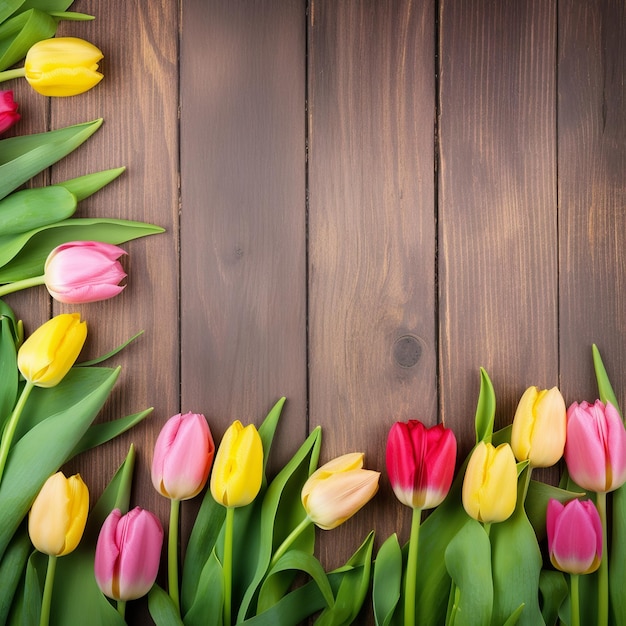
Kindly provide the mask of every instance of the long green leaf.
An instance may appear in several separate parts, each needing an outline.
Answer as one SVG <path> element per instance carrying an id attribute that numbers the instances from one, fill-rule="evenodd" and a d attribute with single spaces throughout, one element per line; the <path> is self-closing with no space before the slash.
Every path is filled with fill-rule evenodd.
<path id="1" fill-rule="evenodd" d="M 17 350 L 11 320 L 6 316 L 0 316 L 0 372 L 2 372 L 2 383 L 0 386 L 0 428 L 1 428 L 11 412 L 16 401 L 18 385 Z"/>
<path id="2" fill-rule="evenodd" d="M 542 599 L 542 616 L 547 626 L 557 626 L 558 622 L 559 609 L 569 593 L 568 586 L 563 572 L 552 570 L 543 569 L 540 575 L 539 584 L 539 588 Z"/>
<path id="3" fill-rule="evenodd" d="M 53 473 L 62 465 L 90 426 L 106 400 L 119 374 L 119 368 L 111 372 L 107 380 L 94 391 L 86 395 L 78 402 L 67 410 L 52 415 L 35 426 L 14 444 L 9 454 L 0 488 L 0 555 L 3 555 L 10 541 L 44 482 Z"/>
<path id="4" fill-rule="evenodd" d="M 620 411 L 618 402 L 603 362 L 599 350 L 594 343 L 592 346 L 592 355 L 596 380 L 601 401 L 604 403 L 610 402 L 619 411 Z"/>
<path id="5" fill-rule="evenodd" d="M 0 140 L 0 198 L 4 197 L 35 175 L 67 155 L 89 138 L 102 124 L 102 119 L 43 133 L 18 136 Z"/>
<path id="6" fill-rule="evenodd" d="M 403 566 L 402 553 L 396 534 L 392 533 L 381 546 L 376 556 L 373 572 L 373 584 L 372 599 L 373 609 L 376 626 L 388 626 L 390 623 L 401 595 L 402 570 Z"/>
<path id="7" fill-rule="evenodd" d="M 0 624 L 6 624 L 13 599 L 24 571 L 28 557 L 32 550 L 32 546 L 30 540 L 25 524 L 23 524 L 14 536 L 6 551 L 0 563 L 0 580 L 2 583 L 0 586 Z"/>
<path id="8" fill-rule="evenodd" d="M 482 441 L 491 442 L 495 417 L 496 405 L 495 394 L 492 383 L 485 369 L 480 367 L 481 382 L 478 403 L 475 417 L 476 439 L 476 443 Z"/>
<path id="9" fill-rule="evenodd" d="M 206 561 L 197 579 L 197 589 L 196 600 L 184 615 L 185 626 L 223 626 L 224 578 L 222 566 L 213 548 L 209 557 Z"/>
<path id="10" fill-rule="evenodd" d="M 543 540 L 546 536 L 546 513 L 548 501 L 553 498 L 563 503 L 565 503 L 572 499 L 584 496 L 584 492 L 577 492 L 559 488 L 549 484 L 538 481 L 531 480 L 525 502 L 525 507 L 527 515 L 534 529 L 539 541 Z"/>
<path id="11" fill-rule="evenodd" d="M 40 622 L 42 598 L 42 593 L 44 581 L 44 572 L 47 559 L 40 552 L 33 552 L 30 557 L 27 563 L 23 601 L 22 626 L 37 626 Z"/>
<path id="12" fill-rule="evenodd" d="M 0 283 L 9 283 L 25 278 L 43 275 L 46 257 L 57 246 L 71 241 L 92 240 L 115 244 L 119 244 L 138 238 L 164 232 L 163 228 L 150 224 L 125 220 L 98 218 L 73 218 L 17 235 L 0 238 Z"/>
<path id="13" fill-rule="evenodd" d="M 72 4 L 73 0 L 25 0 L 25 2 L 21 3 L 20 12 L 31 8 L 36 8 L 45 12 L 64 11 Z"/>
<path id="14" fill-rule="evenodd" d="M 13 17 L 0 25 L 0 72 L 12 66 L 25 57 L 30 48 L 39 41 L 53 37 L 57 29 L 58 21 L 46 13 L 36 9 L 30 9 Z"/>
<path id="15" fill-rule="evenodd" d="M 183 623 L 178 614 L 178 611 L 171 598 L 162 588 L 155 584 L 150 591 L 148 595 L 148 605 L 151 616 L 157 626 L 183 626 Z"/>
<path id="16" fill-rule="evenodd" d="M 121 167 L 101 171 L 85 175 L 57 183 L 52 186 L 59 186 L 63 187 L 72 193 L 79 202 L 92 195 L 117 178 L 125 171 L 126 167 Z"/>
<path id="17" fill-rule="evenodd" d="M 8 19 L 12 15 L 24 4 L 24 0 L 4 0 L 0 5 L 0 23 L 1 23 Z"/>

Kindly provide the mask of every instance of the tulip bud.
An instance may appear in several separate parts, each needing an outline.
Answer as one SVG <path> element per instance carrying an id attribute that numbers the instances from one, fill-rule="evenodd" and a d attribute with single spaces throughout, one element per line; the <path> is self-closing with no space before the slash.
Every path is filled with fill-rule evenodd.
<path id="1" fill-rule="evenodd" d="M 351 517 L 367 503 L 376 493 L 378 489 L 380 473 L 375 471 L 362 469 L 364 453 L 349 453 L 333 459 L 319 468 L 308 478 L 301 491 L 302 504 L 310 520 L 320 528 L 326 530 L 335 528 Z"/>
<path id="2" fill-rule="evenodd" d="M 428 509 L 438 506 L 448 493 L 453 479 L 456 457 L 456 441 L 453 431 L 440 424 L 427 429 L 419 420 L 410 420 L 406 422 L 395 422 L 389 432 L 386 450 L 386 465 L 392 488 L 397 498 L 405 505 L 413 508 Z"/>
<path id="3" fill-rule="evenodd" d="M 179 414 L 172 417 L 166 422 L 159 434 L 155 446 L 151 472 L 152 483 L 157 491 L 169 499 L 184 500 L 195 497 L 203 488 L 207 481 L 215 450 L 213 439 L 204 415 L 189 412 L 183 415 Z"/>
<path id="4" fill-rule="evenodd" d="M 85 322 L 81 322 L 79 313 L 57 315 L 42 325 L 29 336 L 19 349 L 17 359 L 19 370 L 27 381 L 37 386 L 46 388 L 56 386 L 70 370 L 83 347 L 87 333 L 87 327 Z"/>
<path id="5" fill-rule="evenodd" d="M 592 405 L 586 402 L 572 404 L 567 411 L 567 437 L 565 447 L 565 460 L 571 477 L 581 488 L 597 492 L 610 492 L 621 486 L 626 480 L 626 430 L 617 409 L 610 403 L 604 405 L 599 399 Z"/>
<path id="6" fill-rule="evenodd" d="M 501 444 L 496 448 L 492 444 L 481 441 L 477 445 L 471 455 L 465 473 L 462 491 L 462 497 L 463 505 L 468 515 L 481 522 L 488 523 L 504 521 L 513 513 L 517 500 L 517 469 L 515 457 L 509 444 Z"/>
<path id="7" fill-rule="evenodd" d="M 82 93 L 92 88 L 102 80 L 103 75 L 97 71 L 99 61 L 103 58 L 103 54 L 96 46 L 79 38 L 67 37 L 57 37 L 39 41 L 30 48 L 25 58 L 24 69 L 26 79 L 34 90 L 44 96 L 70 96 Z"/>
<path id="8" fill-rule="evenodd" d="M 593 503 L 589 500 L 581 501 L 575 498 L 564 505 L 556 500 L 550 499 L 547 507 L 546 526 L 550 559 L 555 568 L 571 574 L 588 574 L 598 569 L 602 558 L 602 526 L 599 514 Z"/>
<path id="9" fill-rule="evenodd" d="M 7 90 L 5 91 L 0 91 L 0 133 L 5 131 L 18 122 L 21 117 L 17 112 L 18 105 L 13 98 L 13 90 Z"/>
<path id="10" fill-rule="evenodd" d="M 564 400 L 559 390 L 555 387 L 549 390 L 540 390 L 534 386 L 528 388 L 521 397 L 513 421 L 511 439 L 511 446 L 518 461 L 528 460 L 532 467 L 551 467 L 562 457 L 566 438 L 566 409 Z"/>
<path id="11" fill-rule="evenodd" d="M 78 474 L 66 478 L 62 472 L 58 472 L 47 479 L 32 505 L 28 519 L 28 529 L 31 540 L 36 549 L 43 553 L 53 556 L 63 556 L 73 551 L 78 545 L 82 537 L 88 515 L 89 497 L 88 488 Z"/>
<path id="12" fill-rule="evenodd" d="M 119 509 L 114 509 L 106 519 L 100 531 L 96 547 L 94 568 L 96 581 L 100 589 L 107 597 L 120 601 L 134 600 L 148 593 L 153 585 L 158 572 L 164 533 L 160 521 L 153 513 L 136 506 L 124 516 Z"/>
<path id="13" fill-rule="evenodd" d="M 118 283 L 127 276 L 117 259 L 126 253 L 120 248 L 111 244 L 92 241 L 78 241 L 60 245 L 50 252 L 44 265 L 44 276 L 46 287 L 51 296 L 61 303 L 88 303 L 113 298 L 125 288 Z"/>
<path id="14" fill-rule="evenodd" d="M 236 420 L 225 432 L 216 454 L 210 482 L 210 490 L 214 499 L 225 507 L 231 508 L 244 506 L 251 503 L 256 497 L 261 487 L 263 471 L 263 451 L 262 442 L 255 426 L 251 424 L 244 428 L 240 421 Z"/>

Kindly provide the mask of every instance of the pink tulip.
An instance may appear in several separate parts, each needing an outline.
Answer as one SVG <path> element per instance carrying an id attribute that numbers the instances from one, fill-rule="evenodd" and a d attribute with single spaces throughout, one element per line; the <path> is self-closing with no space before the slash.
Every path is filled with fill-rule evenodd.
<path id="1" fill-rule="evenodd" d="M 564 454 L 570 476 L 581 488 L 597 492 L 610 492 L 621 486 L 626 480 L 626 430 L 617 409 L 609 403 L 605 406 L 599 399 L 592 405 L 586 402 L 572 404 L 567 411 L 567 434 Z"/>
<path id="2" fill-rule="evenodd" d="M 12 89 L 7 91 L 0 91 L 0 133 L 5 131 L 18 122 L 21 117 L 17 112 L 18 105 L 13 98 L 13 93 Z"/>
<path id="3" fill-rule="evenodd" d="M 438 506 L 446 496 L 450 488 L 454 473 L 456 454 L 456 441 L 453 431 L 440 424 L 427 429 L 419 420 L 410 420 L 406 422 L 395 422 L 389 433 L 386 450 L 386 464 L 389 477 L 395 496 L 404 504 L 412 508 L 429 509 Z"/>
<path id="4" fill-rule="evenodd" d="M 157 517 L 149 511 L 136 507 L 123 516 L 119 509 L 114 509 L 105 520 L 98 538 L 95 555 L 95 577 L 99 588 L 107 597 L 120 601 L 126 601 L 136 599 L 148 593 L 155 581 L 158 572 L 163 538 L 163 529 Z"/>
<path id="5" fill-rule="evenodd" d="M 61 303 L 88 303 L 113 298 L 125 288 L 118 283 L 127 276 L 117 259 L 126 253 L 120 248 L 111 244 L 92 241 L 77 241 L 60 245 L 51 251 L 47 258 L 44 268 L 45 284 L 51 296 Z"/>
<path id="6" fill-rule="evenodd" d="M 166 422 L 159 434 L 155 446 L 151 471 L 151 477 L 155 489 L 168 498 L 178 500 L 185 500 L 196 496 L 205 486 L 214 457 L 215 448 L 210 429 L 204 415 L 190 413 L 174 415 Z"/>
<path id="7" fill-rule="evenodd" d="M 546 518 L 548 545 L 548 550 L 552 564 L 559 570 L 572 574 L 585 574 L 590 573 L 598 569 L 602 558 L 602 528 L 600 516 L 594 504 L 589 500 L 581 501 L 575 498 L 564 505 L 557 500 L 549 499 Z"/>

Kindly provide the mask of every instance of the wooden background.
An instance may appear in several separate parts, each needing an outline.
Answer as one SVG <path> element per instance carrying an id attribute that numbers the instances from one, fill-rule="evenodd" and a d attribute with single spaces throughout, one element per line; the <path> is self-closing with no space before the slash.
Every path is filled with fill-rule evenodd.
<path id="1" fill-rule="evenodd" d="M 394 421 L 418 418 L 431 425 L 442 420 L 458 434 L 461 456 L 471 448 L 480 366 L 486 367 L 497 393 L 497 427 L 510 423 L 518 398 L 528 385 L 560 386 L 567 402 L 596 398 L 590 344 L 597 342 L 622 403 L 626 398 L 626 296 L 624 292 L 626 205 L 626 21 L 624 0 L 190 0 L 118 1 L 76 0 L 71 8 L 97 16 L 94 22 L 61 24 L 60 33 L 88 38 L 104 51 L 104 81 L 91 92 L 69 99 L 48 100 L 30 92 L 25 82 L 13 85 L 24 119 L 14 132 L 34 132 L 103 117 L 106 123 L 90 141 L 44 175 L 53 182 L 108 167 L 128 166 L 125 175 L 79 207 L 79 215 L 119 217 L 158 223 L 168 232 L 127 244 L 128 288 L 117 299 L 78 308 L 89 324 L 88 357 L 104 353 L 142 328 L 145 335 L 115 360 L 123 366 L 122 376 L 101 420 L 155 406 L 152 417 L 128 434 L 75 463 L 97 497 L 134 441 L 139 453 L 133 502 L 158 513 L 166 527 L 168 504 L 150 485 L 149 468 L 154 440 L 165 419 L 181 410 L 205 413 L 217 441 L 232 420 L 259 423 L 280 395 L 287 397 L 273 463 L 276 468 L 289 458 L 315 424 L 323 427 L 322 461 L 349 451 L 365 451 L 367 468 L 383 470 L 386 433 Z M 385 475 L 375 501 L 338 530 L 319 533 L 319 557 L 330 568 L 344 561 L 372 527 L 377 531 L 377 545 L 394 530 L 407 539 L 410 513 L 395 502 Z M 30 331 L 54 313 L 77 309 L 52 303 L 42 288 L 6 297 Z M 183 505 L 184 527 L 189 529 L 198 503 Z M 137 624 L 148 618 L 135 608 Z"/>

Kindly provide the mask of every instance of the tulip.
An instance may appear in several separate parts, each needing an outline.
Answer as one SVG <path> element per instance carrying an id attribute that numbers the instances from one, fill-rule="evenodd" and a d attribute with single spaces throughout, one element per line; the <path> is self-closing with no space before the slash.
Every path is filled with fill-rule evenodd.
<path id="1" fill-rule="evenodd" d="M 28 516 L 28 531 L 32 542 L 36 549 L 49 556 L 41 608 L 40 626 L 48 625 L 57 557 L 66 555 L 76 549 L 82 537 L 87 519 L 89 503 L 89 491 L 79 474 L 66 478 L 62 472 L 58 472 L 47 479 L 33 503 Z"/>
<path id="2" fill-rule="evenodd" d="M 184 500 L 195 497 L 205 486 L 213 460 L 215 448 L 211 432 L 204 415 L 189 412 L 171 417 L 164 425 L 158 436 L 155 446 L 151 472 L 152 483 L 157 491 L 169 499 Z"/>
<path id="3" fill-rule="evenodd" d="M 98 63 L 103 57 L 102 52 L 94 45 L 81 39 L 70 37 L 59 37 L 40 41 L 34 44 L 29 50 L 26 56 L 23 70 L 27 81 L 35 91 L 45 96 L 70 96 L 80 94 L 89 90 L 101 81 L 104 76 L 98 71 Z"/>
<path id="4" fill-rule="evenodd" d="M 518 461 L 528 460 L 531 467 L 549 467 L 555 464 L 563 455 L 566 437 L 566 409 L 564 400 L 559 390 L 555 387 L 549 390 L 540 390 L 534 386 L 528 388 L 521 397 L 512 423 L 511 446 Z"/>
<path id="5" fill-rule="evenodd" d="M 405 606 L 404 619 L 407 626 L 415 624 L 415 594 L 417 570 L 419 531 L 422 510 L 436 507 L 444 500 L 450 488 L 453 479 L 456 456 L 456 441 L 453 431 L 440 424 L 427 429 L 419 420 L 410 420 L 406 422 L 396 422 L 392 426 L 387 439 L 386 456 L 386 466 L 393 491 L 400 502 L 413 509 L 405 583 Z"/>
<path id="6" fill-rule="evenodd" d="M 393 424 L 388 436 L 386 452 L 386 465 L 392 488 L 398 500 L 407 506 L 420 509 L 429 509 L 438 506 L 446 496 L 453 480 L 456 456 L 456 441 L 453 431 L 440 424 L 427 429 L 419 420 L 410 420 L 406 422 L 397 422 Z"/>
<path id="7" fill-rule="evenodd" d="M 477 444 L 470 457 L 466 470 L 463 483 L 462 496 L 463 505 L 468 515 L 481 522 L 487 524 L 503 521 L 513 513 L 517 500 L 517 469 L 515 457 L 509 444 L 505 443 L 495 447 L 490 443 L 482 441 Z"/>
<path id="8" fill-rule="evenodd" d="M 126 253 L 120 248 L 111 244 L 92 241 L 78 241 L 60 245 L 50 252 L 44 266 L 44 279 L 46 287 L 51 296 L 61 303 L 90 303 L 111 298 L 123 291 L 124 287 L 118 283 L 127 276 L 117 259 Z"/>
<path id="9" fill-rule="evenodd" d="M 116 508 L 107 517 L 100 531 L 96 545 L 94 569 L 97 585 L 106 596 L 117 601 L 121 603 L 141 597 L 149 592 L 155 581 L 158 572 L 163 538 L 163 530 L 159 519 L 152 513 L 140 507 L 136 507 L 124 515 Z"/>
<path id="10" fill-rule="evenodd" d="M 0 91 L 0 133 L 5 131 L 18 122 L 21 116 L 17 111 L 18 105 L 13 98 L 13 90 L 8 90 L 6 91 Z"/>
<path id="11" fill-rule="evenodd" d="M 233 541 L 234 509 L 250 504 L 256 497 L 261 488 L 263 473 L 263 448 L 260 436 L 254 425 L 243 426 L 237 419 L 225 432 L 216 455 L 210 481 L 210 490 L 215 501 L 226 507 L 223 568 L 224 586 L 224 601 L 223 622 L 228 626 L 231 622 L 232 584 L 232 549 Z"/>
<path id="12" fill-rule="evenodd" d="M 580 626 L 579 606 L 578 576 L 596 571 L 601 566 L 603 551 L 606 546 L 599 512 L 591 501 L 571 500 L 565 505 L 551 498 L 547 505 L 546 526 L 550 559 L 554 567 L 571 575 L 571 626 Z"/>
<path id="13" fill-rule="evenodd" d="M 86 322 L 80 322 L 80 314 L 59 314 L 42 325 L 29 336 L 19 349 L 17 357 L 17 365 L 26 382 L 13 411 L 6 424 L 0 442 L 0 480 L 3 474 L 13 437 L 24 406 L 34 386 L 46 388 L 56 386 L 65 376 L 73 365 L 83 347 L 87 332 Z"/>
<path id="14" fill-rule="evenodd" d="M 335 528 L 351 517 L 367 503 L 377 493 L 379 482 L 380 472 L 363 469 L 364 453 L 349 453 L 336 458 L 323 465 L 312 474 L 303 486 L 301 493 L 302 504 L 310 520 L 322 529 L 327 530 Z"/>
<path id="15" fill-rule="evenodd" d="M 240 507 L 252 503 L 259 491 L 261 486 L 263 470 L 263 451 L 261 439 L 254 425 L 250 424 L 244 428 L 240 421 L 236 420 L 225 432 L 216 454 L 210 482 L 210 488 L 213 498 L 219 503 L 228 508 Z"/>
<path id="16" fill-rule="evenodd" d="M 155 446 L 151 472 L 152 483 L 157 491 L 170 499 L 170 516 L 168 553 L 169 592 L 175 606 L 179 609 L 178 576 L 178 534 L 180 501 L 192 498 L 202 490 L 207 481 L 215 450 L 213 439 L 207 421 L 203 415 L 189 412 L 183 415 L 178 414 L 170 418 L 159 433 Z"/>
<path id="17" fill-rule="evenodd" d="M 582 488 L 597 492 L 610 492 L 621 486 L 626 480 L 626 430 L 617 409 L 610 403 L 604 405 L 599 399 L 592 405 L 586 402 L 572 404 L 567 411 L 567 438 L 565 446 L 565 458 L 571 478 Z"/>

